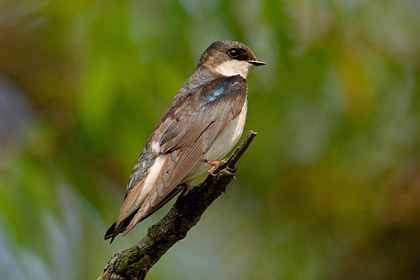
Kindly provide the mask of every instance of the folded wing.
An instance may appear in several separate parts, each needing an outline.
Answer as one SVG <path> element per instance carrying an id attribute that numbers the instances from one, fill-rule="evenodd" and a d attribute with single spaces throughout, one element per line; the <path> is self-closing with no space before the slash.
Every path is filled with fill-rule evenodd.
<path id="1" fill-rule="evenodd" d="M 209 149 L 228 123 L 238 116 L 246 100 L 247 88 L 246 80 L 239 76 L 222 77 L 202 86 L 195 92 L 181 99 L 181 103 L 172 102 L 170 106 L 149 140 L 132 172 L 128 185 L 125 199 L 116 222 L 108 230 L 104 239 L 113 238 L 120 232 L 127 233 L 139 222 L 153 213 L 161 207 L 181 190 L 178 186 L 191 169 L 195 166 Z M 154 163 L 146 169 L 148 161 Z"/>

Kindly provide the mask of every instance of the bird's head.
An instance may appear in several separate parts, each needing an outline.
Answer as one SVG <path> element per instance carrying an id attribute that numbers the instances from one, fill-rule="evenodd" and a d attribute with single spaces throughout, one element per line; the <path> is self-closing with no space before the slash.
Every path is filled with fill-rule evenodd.
<path id="1" fill-rule="evenodd" d="M 226 76 L 231 76 L 240 75 L 244 78 L 246 78 L 249 70 L 256 66 L 265 65 L 266 63 L 262 61 L 259 61 L 249 47 L 239 42 L 233 41 L 216 41 L 210 45 L 202 55 L 199 61 L 197 68 L 204 67 L 219 74 Z"/>

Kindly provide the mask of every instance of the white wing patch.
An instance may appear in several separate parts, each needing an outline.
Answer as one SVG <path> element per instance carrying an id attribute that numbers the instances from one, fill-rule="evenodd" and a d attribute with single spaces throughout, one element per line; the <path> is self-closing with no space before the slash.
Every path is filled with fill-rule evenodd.
<path id="1" fill-rule="evenodd" d="M 157 153 L 160 153 L 160 145 L 158 141 L 153 141 L 151 145 L 153 151 Z"/>
<path id="2" fill-rule="evenodd" d="M 146 197 L 148 195 L 155 183 L 159 174 L 160 174 L 167 155 L 160 155 L 155 161 L 151 167 L 150 166 L 149 172 L 145 180 L 143 189 L 142 190 L 139 196 L 136 201 L 136 205 L 140 204 Z M 153 144 L 156 142 L 152 142 L 152 146 L 153 148 Z"/>

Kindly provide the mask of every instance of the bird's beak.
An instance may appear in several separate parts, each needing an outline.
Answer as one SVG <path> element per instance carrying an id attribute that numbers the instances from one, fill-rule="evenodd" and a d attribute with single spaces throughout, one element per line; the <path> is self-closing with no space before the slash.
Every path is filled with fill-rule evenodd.
<path id="1" fill-rule="evenodd" d="M 247 62 L 256 66 L 266 65 L 266 62 L 261 61 L 257 60 L 247 60 Z"/>

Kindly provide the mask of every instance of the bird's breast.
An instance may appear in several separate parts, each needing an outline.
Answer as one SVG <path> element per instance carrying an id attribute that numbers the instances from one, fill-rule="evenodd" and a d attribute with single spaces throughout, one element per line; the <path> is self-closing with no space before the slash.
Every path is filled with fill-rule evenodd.
<path id="1" fill-rule="evenodd" d="M 245 125 L 247 110 L 247 102 L 246 100 L 239 114 L 236 118 L 229 122 L 225 128 L 218 137 L 203 158 L 209 160 L 214 160 L 218 161 L 222 159 L 236 144 L 240 138 L 242 134 Z M 202 174 L 210 168 L 209 164 L 202 162 L 198 162 L 194 167 L 188 174 L 183 181 L 187 183 L 193 180 Z"/>
<path id="2" fill-rule="evenodd" d="M 205 158 L 209 160 L 219 160 L 223 158 L 236 144 L 240 138 L 242 134 L 244 127 L 246 119 L 247 109 L 247 102 L 245 101 L 240 113 L 236 118 L 229 122 L 225 128 L 218 137 L 213 144 L 207 153 L 205 154 Z"/>

